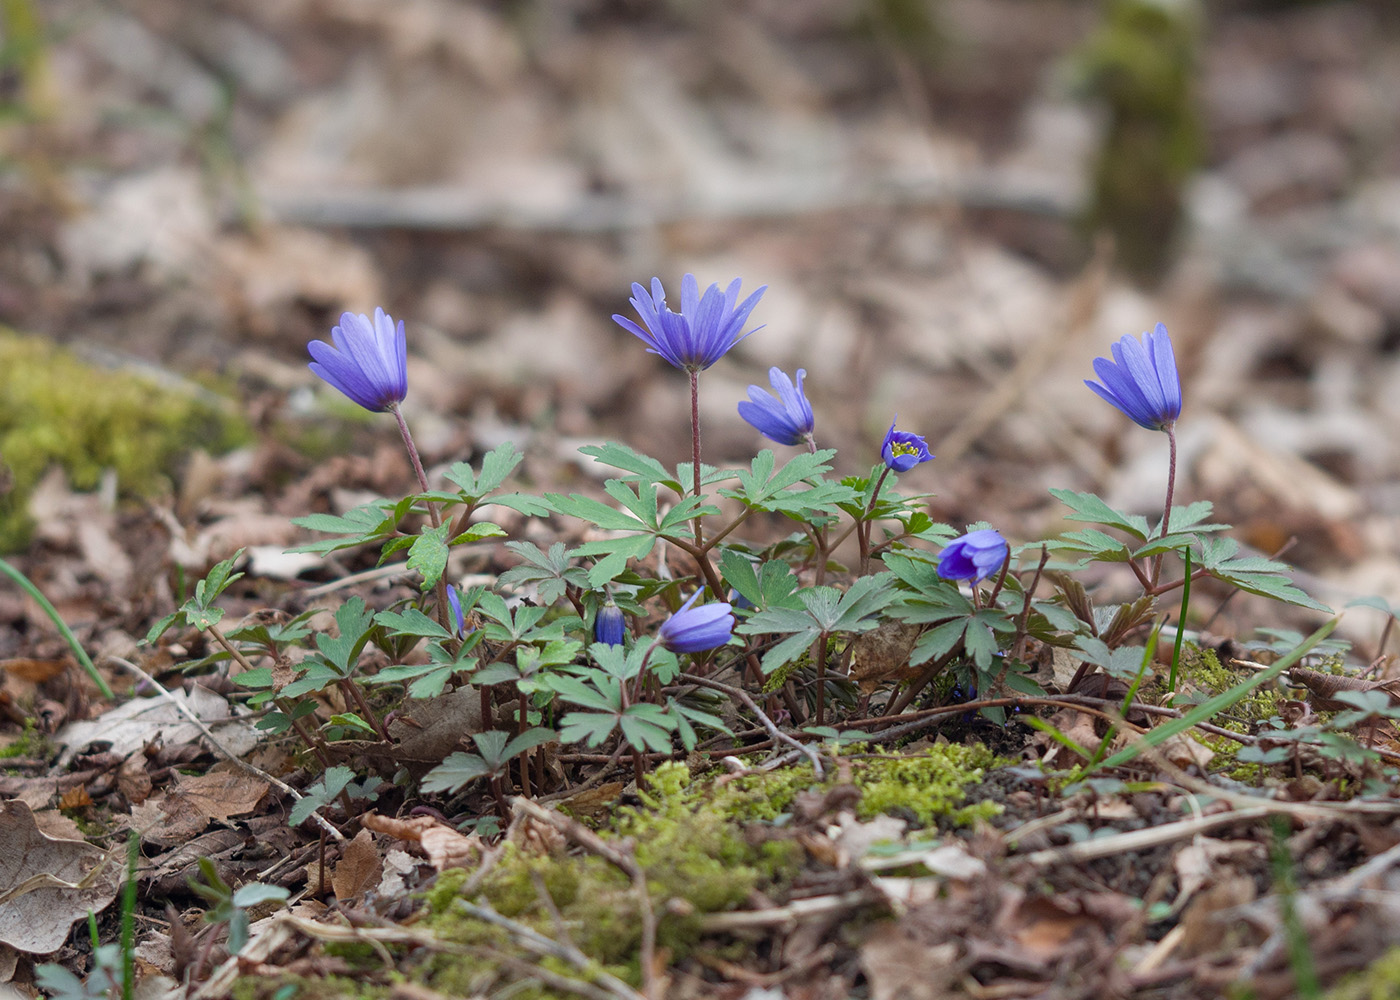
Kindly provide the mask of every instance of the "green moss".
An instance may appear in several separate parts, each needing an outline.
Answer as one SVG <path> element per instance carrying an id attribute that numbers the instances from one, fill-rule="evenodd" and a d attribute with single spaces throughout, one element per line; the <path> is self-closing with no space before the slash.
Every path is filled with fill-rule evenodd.
<path id="1" fill-rule="evenodd" d="M 700 942 L 704 915 L 740 908 L 754 890 L 781 899 L 809 863 L 806 853 L 784 823 L 771 822 L 791 810 L 796 795 L 809 789 L 821 792 L 835 785 L 835 775 L 817 783 L 809 767 L 793 768 L 724 781 L 693 780 L 684 763 L 661 764 L 651 777 L 640 806 L 617 809 L 599 835 L 613 844 L 628 845 L 646 874 L 651 907 L 658 919 L 657 944 L 673 962 L 683 961 Z M 476 901 L 556 941 L 564 934 L 601 970 L 640 986 L 639 956 L 641 913 L 631 880 L 613 865 L 592 854 L 575 851 L 544 856 L 526 853 L 509 842 L 491 869 L 478 880 Z M 965 823 L 999 808 L 992 803 L 967 806 L 965 792 L 998 762 L 986 748 L 942 745 L 914 755 L 876 754 L 850 759 L 842 770 L 863 791 L 862 817 L 891 810 L 926 823 Z M 487 995 L 509 988 L 511 996 L 547 998 L 553 994 L 496 961 L 495 953 L 518 953 L 507 932 L 469 916 L 458 903 L 471 875 L 449 870 L 425 894 L 425 908 L 419 926 L 442 941 L 466 948 L 423 956 L 421 965 L 403 970 L 408 977 L 448 996 Z M 544 966 L 573 979 L 588 978 L 578 970 L 545 960 Z M 734 959 L 740 960 L 749 944 L 736 941 Z M 368 955 L 356 951 L 343 956 L 374 963 Z M 239 1000 L 267 1000 L 266 995 L 252 994 Z"/>
<path id="2" fill-rule="evenodd" d="M 1400 947 L 1393 947 L 1362 971 L 1348 976 L 1325 994 L 1326 1000 L 1400 1000 Z"/>
<path id="3" fill-rule="evenodd" d="M 0 553 L 24 546 L 31 528 L 26 509 L 29 495 L 46 470 L 55 464 L 62 467 L 76 490 L 94 490 L 105 470 L 113 469 L 124 496 L 151 496 L 170 489 L 168 480 L 180 458 L 194 447 L 224 451 L 251 437 L 243 420 L 217 400 L 175 390 L 130 373 L 102 371 L 43 340 L 0 330 L 0 451 L 13 488 L 0 498 Z"/>
<path id="4" fill-rule="evenodd" d="M 33 720 L 26 719 L 22 733 L 11 742 L 0 747 L 0 760 L 15 758 L 45 759 L 50 751 L 50 745 L 45 736 L 36 729 Z"/>
<path id="5" fill-rule="evenodd" d="M 1001 812 L 1001 806 L 990 800 L 964 806 L 966 787 L 982 780 L 987 769 L 1000 763 L 994 755 L 982 745 L 941 744 L 916 755 L 878 758 L 864 762 L 865 766 L 857 771 L 855 783 L 863 792 L 858 814 L 863 820 L 885 813 L 909 813 L 926 827 L 941 820 L 957 825 L 967 825 L 978 819 L 989 819 Z"/>
<path id="6" fill-rule="evenodd" d="M 1181 665 L 1181 681 L 1177 691 L 1184 693 L 1199 691 L 1208 696 L 1219 694 L 1251 676 L 1250 672 L 1230 670 L 1221 665 L 1215 652 L 1188 644 L 1183 646 Z M 1277 693 L 1267 689 L 1256 689 L 1210 720 L 1212 724 L 1244 734 L 1250 731 L 1253 724 L 1270 717 L 1277 711 Z"/>

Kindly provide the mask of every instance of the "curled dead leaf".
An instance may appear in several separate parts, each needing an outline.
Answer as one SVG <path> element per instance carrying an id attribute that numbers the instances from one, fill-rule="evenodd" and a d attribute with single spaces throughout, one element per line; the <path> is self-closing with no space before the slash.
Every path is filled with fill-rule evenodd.
<path id="1" fill-rule="evenodd" d="M 92 912 L 101 911 L 115 899 L 121 876 L 121 863 L 85 841 L 61 840 L 47 836 L 38 829 L 28 805 L 15 801 L 0 803 L 0 943 L 31 953 L 48 954 L 62 945 L 72 924 Z"/>
<path id="2" fill-rule="evenodd" d="M 362 818 L 362 824 L 365 828 L 404 840 L 416 842 L 422 846 L 430 861 L 438 871 L 473 866 L 479 862 L 484 852 L 484 847 L 479 837 L 464 835 L 431 816 L 419 816 L 402 819 L 382 816 L 371 811 Z"/>

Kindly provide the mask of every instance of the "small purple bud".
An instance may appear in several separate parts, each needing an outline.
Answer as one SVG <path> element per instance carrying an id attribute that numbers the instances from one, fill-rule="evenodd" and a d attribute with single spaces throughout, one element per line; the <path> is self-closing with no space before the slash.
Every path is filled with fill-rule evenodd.
<path id="1" fill-rule="evenodd" d="M 609 601 L 599 609 L 595 619 L 594 635 L 597 642 L 615 646 L 623 644 L 626 636 L 626 626 L 624 613 L 617 605 Z"/>
<path id="2" fill-rule="evenodd" d="M 455 586 L 449 584 L 446 588 L 448 601 L 456 636 L 460 638 L 464 636 L 465 630 L 465 622 L 459 594 Z"/>

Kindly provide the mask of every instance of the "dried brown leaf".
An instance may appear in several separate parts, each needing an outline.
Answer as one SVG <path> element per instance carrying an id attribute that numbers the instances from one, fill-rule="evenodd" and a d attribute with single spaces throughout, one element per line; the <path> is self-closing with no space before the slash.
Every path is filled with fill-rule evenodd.
<path id="1" fill-rule="evenodd" d="M 0 803 L 0 942 L 23 951 L 46 954 L 61 946 L 74 922 L 109 905 L 115 898 L 122 868 L 99 849 L 83 841 L 60 840 L 45 835 L 38 828 L 28 806 L 17 802 Z"/>
<path id="2" fill-rule="evenodd" d="M 440 871 L 451 868 L 472 866 L 479 861 L 484 851 L 479 837 L 464 835 L 430 816 L 419 816 L 406 819 L 398 819 L 371 812 L 362 817 L 362 824 L 365 828 L 404 840 L 420 843 L 432 864 Z"/>
<path id="3" fill-rule="evenodd" d="M 940 1000 L 964 995 L 954 987 L 964 971 L 963 964 L 957 962 L 958 946 L 952 942 L 929 945 L 909 936 L 899 924 L 881 921 L 874 924 L 870 934 L 860 951 L 861 966 L 870 982 L 872 1000 Z"/>
<path id="4" fill-rule="evenodd" d="M 200 810 L 209 818 L 223 821 L 233 817 L 253 812 L 270 787 L 266 781 L 244 770 L 222 764 L 199 776 L 181 776 L 176 793 L 182 796 L 195 808 Z"/>
<path id="5" fill-rule="evenodd" d="M 363 829 L 345 847 L 341 860 L 336 863 L 331 879 L 331 884 L 337 900 L 342 902 L 352 899 L 368 889 L 377 885 L 382 875 L 383 865 L 369 830 Z"/>

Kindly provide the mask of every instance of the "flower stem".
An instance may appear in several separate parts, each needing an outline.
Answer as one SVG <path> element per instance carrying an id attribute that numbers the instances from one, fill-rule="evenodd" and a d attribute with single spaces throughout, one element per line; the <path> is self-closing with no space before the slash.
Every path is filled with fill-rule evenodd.
<path id="1" fill-rule="evenodd" d="M 1174 424 L 1170 423 L 1163 428 L 1168 437 L 1169 443 L 1169 465 L 1168 478 L 1161 536 L 1166 537 L 1169 533 L 1169 524 L 1174 495 L 1174 490 L 1177 465 L 1177 443 Z M 1165 553 L 1159 553 L 1154 559 L 1151 580 L 1154 587 L 1158 582 Z"/>
<path id="2" fill-rule="evenodd" d="M 875 484 L 864 518 L 857 526 L 857 535 L 860 551 L 860 575 L 867 573 L 870 556 L 870 542 L 872 523 L 872 516 L 882 487 L 891 470 L 887 464 Z"/>
<path id="3" fill-rule="evenodd" d="M 389 405 L 389 410 L 394 416 L 415 472 L 421 491 L 427 493 L 429 488 L 425 472 L 417 449 L 405 419 L 397 403 Z M 435 585 L 437 604 L 436 610 L 439 622 L 450 635 L 456 635 L 449 605 L 445 580 L 440 575 Z M 426 504 L 431 524 L 434 529 L 440 528 L 442 523 L 436 502 L 427 499 Z"/>
<path id="4" fill-rule="evenodd" d="M 693 369 L 688 372 L 690 381 L 691 403 L 692 452 L 693 476 L 693 493 L 698 498 L 701 494 L 701 436 L 699 416 L 698 389 L 698 371 Z M 703 545 L 701 519 L 697 516 L 693 522 L 693 527 L 695 542 L 698 548 Z"/>

